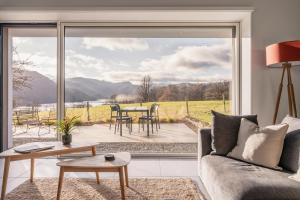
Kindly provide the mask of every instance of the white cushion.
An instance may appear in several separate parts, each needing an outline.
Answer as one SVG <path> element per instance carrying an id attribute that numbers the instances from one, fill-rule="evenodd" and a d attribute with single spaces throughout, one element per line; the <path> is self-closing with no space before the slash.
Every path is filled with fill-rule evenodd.
<path id="1" fill-rule="evenodd" d="M 263 127 L 260 131 L 258 125 L 244 118 L 242 118 L 236 147 L 228 154 L 228 156 L 234 158 L 270 168 L 274 168 L 278 169 L 278 166 L 283 149 L 284 139 L 289 126 L 286 124 L 282 124 Z"/>
<path id="2" fill-rule="evenodd" d="M 300 119 L 298 118 L 291 117 L 288 115 L 283 119 L 282 123 L 285 123 L 289 125 L 288 131 L 287 131 L 288 133 L 296 130 L 300 129 Z"/>

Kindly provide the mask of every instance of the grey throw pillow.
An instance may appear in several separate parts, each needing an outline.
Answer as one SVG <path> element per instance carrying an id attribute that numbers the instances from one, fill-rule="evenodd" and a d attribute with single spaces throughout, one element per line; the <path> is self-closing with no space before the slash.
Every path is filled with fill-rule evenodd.
<path id="1" fill-rule="evenodd" d="M 224 115 L 224 114 L 213 111 L 212 112 L 213 117 L 212 120 L 212 150 L 211 154 L 224 156 L 228 154 L 236 145 L 237 144 L 238 134 L 240 126 L 241 120 L 243 118 L 245 118 L 254 123 L 258 124 L 257 119 L 257 115 L 234 116 L 230 115 Z"/>
<path id="2" fill-rule="evenodd" d="M 300 119 L 287 116 L 283 119 L 282 123 L 287 123 L 289 126 L 288 132 L 285 139 L 284 144 L 284 146 L 280 162 L 280 166 L 290 171 L 295 172 L 299 171 L 299 173 L 300 175 L 300 170 L 299 170 L 300 166 Z"/>
<path id="3" fill-rule="evenodd" d="M 297 172 L 297 171 L 300 167 L 300 130 L 296 130 L 289 133 L 287 133 L 286 138 L 285 136 L 283 151 L 281 157 L 280 164 L 283 168 L 293 172 Z"/>

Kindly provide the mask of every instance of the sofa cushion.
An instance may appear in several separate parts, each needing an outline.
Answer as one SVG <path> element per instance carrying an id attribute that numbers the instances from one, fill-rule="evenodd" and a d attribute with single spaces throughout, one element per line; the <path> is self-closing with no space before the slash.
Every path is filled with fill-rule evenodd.
<path id="1" fill-rule="evenodd" d="M 211 154 L 218 155 L 226 155 L 236 146 L 240 124 L 242 118 L 245 118 L 257 124 L 257 115 L 240 116 L 236 116 L 226 115 L 213 111 L 212 112 L 213 117 L 212 120 L 212 150 Z"/>
<path id="2" fill-rule="evenodd" d="M 298 118 L 291 117 L 287 115 L 283 120 L 282 123 L 287 123 L 289 126 L 288 132 L 285 139 L 284 144 L 284 146 L 280 162 L 280 166 L 284 168 L 293 172 L 297 172 L 300 166 L 300 119 Z"/>
<path id="3" fill-rule="evenodd" d="M 240 127 L 239 131 L 237 144 L 234 148 L 228 155 L 230 157 L 271 168 L 275 168 L 278 169 L 278 166 L 282 152 L 285 137 L 288 126 L 287 124 L 282 124 L 267 126 L 261 129 L 259 129 L 258 125 L 244 118 L 242 118 Z"/>
<path id="4" fill-rule="evenodd" d="M 289 132 L 286 136 L 284 142 L 284 146 L 282 154 L 279 165 L 280 166 L 284 168 L 293 172 L 297 172 L 297 171 L 300 167 L 300 130 L 294 130 L 296 131 Z"/>
<path id="5" fill-rule="evenodd" d="M 200 173 L 201 179 L 209 194 L 213 200 L 253 200 L 253 199 L 260 200 L 267 200 L 300 199 L 300 183 L 294 180 L 288 178 L 291 174 L 286 172 L 274 170 L 249 164 L 244 162 L 221 156 L 211 155 L 206 155 L 201 160 Z"/>
<path id="6" fill-rule="evenodd" d="M 285 123 L 289 125 L 289 128 L 287 132 L 289 133 L 290 132 L 294 132 L 292 131 L 299 130 L 300 128 L 300 119 L 298 118 L 290 117 L 288 114 L 282 121 L 282 123 Z"/>
<path id="7" fill-rule="evenodd" d="M 210 154 L 211 150 L 212 152 L 211 145 L 211 129 L 207 128 L 201 128 L 198 135 L 198 157 L 200 158 L 206 155 Z"/>

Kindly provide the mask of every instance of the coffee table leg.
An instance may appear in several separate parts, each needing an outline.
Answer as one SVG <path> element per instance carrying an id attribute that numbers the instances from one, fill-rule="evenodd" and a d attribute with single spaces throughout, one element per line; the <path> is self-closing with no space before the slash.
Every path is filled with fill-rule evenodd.
<path id="1" fill-rule="evenodd" d="M 124 166 L 125 178 L 125 184 L 128 188 L 129 187 L 128 174 L 128 170 L 127 166 Z"/>
<path id="2" fill-rule="evenodd" d="M 59 181 L 58 186 L 57 196 L 57 200 L 60 200 L 61 193 L 63 181 L 64 175 L 64 168 L 62 167 L 60 167 Z"/>
<path id="3" fill-rule="evenodd" d="M 124 200 L 125 200 L 125 193 L 124 180 L 123 167 L 119 167 L 119 177 L 120 183 L 121 195 L 121 199 Z"/>
<path id="4" fill-rule="evenodd" d="M 96 178 L 97 184 L 100 184 L 100 179 L 99 174 L 100 173 L 96 172 Z M 92 155 L 95 156 L 96 156 L 96 148 L 94 145 L 92 148 Z"/>
<path id="5" fill-rule="evenodd" d="M 34 169 L 35 165 L 34 158 L 31 158 L 31 166 L 30 179 L 31 184 L 33 181 L 34 173 Z"/>
<path id="6" fill-rule="evenodd" d="M 10 158 L 8 157 L 6 158 L 5 159 L 3 175 L 2 186 L 1 196 L 1 200 L 4 200 L 5 199 L 6 189 L 8 176 L 9 172 L 10 162 Z"/>

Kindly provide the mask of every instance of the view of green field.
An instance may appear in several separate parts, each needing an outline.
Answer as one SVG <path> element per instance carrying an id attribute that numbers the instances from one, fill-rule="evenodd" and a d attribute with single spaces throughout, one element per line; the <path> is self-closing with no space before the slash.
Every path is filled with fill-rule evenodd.
<path id="1" fill-rule="evenodd" d="M 220 101 L 189 101 L 188 103 L 189 117 L 198 120 L 207 124 L 211 124 L 211 110 L 215 110 L 219 112 L 226 113 L 230 113 L 231 110 L 230 105 L 230 101 L 226 101 L 224 111 L 224 106 L 223 101 L 219 100 Z M 69 117 L 78 116 L 78 124 L 84 124 L 88 122 L 95 123 L 104 123 L 109 122 L 110 118 L 110 105 L 100 105 L 102 106 L 89 107 L 89 115 L 86 107 L 82 108 L 66 108 L 66 116 Z M 183 101 L 171 102 L 155 102 L 160 105 L 159 110 L 160 121 L 168 123 L 180 122 L 186 117 L 188 116 L 187 107 L 187 102 Z M 131 115 L 136 122 L 141 113 L 129 113 L 130 117 Z M 139 106 L 142 104 L 120 104 L 121 108 L 129 106 Z M 146 106 L 150 107 L 153 102 L 143 103 L 142 106 Z"/>

